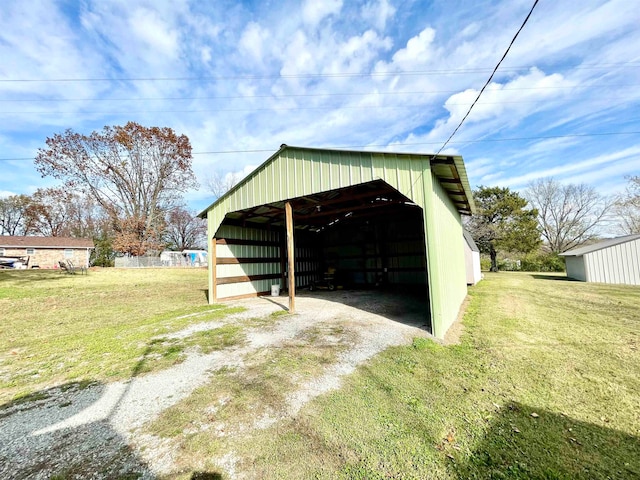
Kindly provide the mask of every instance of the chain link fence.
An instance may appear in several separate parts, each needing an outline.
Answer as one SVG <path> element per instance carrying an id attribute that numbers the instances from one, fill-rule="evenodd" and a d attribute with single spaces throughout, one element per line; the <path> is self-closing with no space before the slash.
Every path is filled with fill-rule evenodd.
<path id="1" fill-rule="evenodd" d="M 163 258 L 157 257 L 115 257 L 115 268 L 144 268 L 167 267 L 207 267 L 207 263 L 206 260 L 200 259 L 194 259 L 180 255 L 171 255 L 173 256 Z"/>

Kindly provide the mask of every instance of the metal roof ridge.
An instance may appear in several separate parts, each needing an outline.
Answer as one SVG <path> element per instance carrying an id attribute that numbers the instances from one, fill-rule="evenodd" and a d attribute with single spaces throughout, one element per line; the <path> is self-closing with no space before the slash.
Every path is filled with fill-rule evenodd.
<path id="1" fill-rule="evenodd" d="M 468 205 L 472 214 L 475 209 L 475 205 L 471 188 L 468 182 L 468 177 L 464 165 L 464 161 L 461 155 L 439 154 L 439 155 L 423 153 L 409 152 L 378 151 L 366 150 L 354 150 L 334 148 L 307 147 L 288 145 L 284 142 L 278 150 L 271 155 L 263 162 L 233 187 L 219 197 L 197 215 L 198 217 L 203 219 L 207 217 L 207 212 L 217 204 L 232 194 L 256 175 L 279 155 L 286 150 L 312 151 L 345 153 L 389 155 L 396 155 L 411 157 L 419 157 L 428 158 L 431 164 L 438 159 L 448 159 L 452 160 L 452 165 L 458 172 Z"/>
<path id="2" fill-rule="evenodd" d="M 579 256 L 628 242 L 640 239 L 640 234 L 630 234 L 623 236 L 605 239 L 599 241 L 590 245 L 578 247 L 559 254 L 561 256 Z"/>

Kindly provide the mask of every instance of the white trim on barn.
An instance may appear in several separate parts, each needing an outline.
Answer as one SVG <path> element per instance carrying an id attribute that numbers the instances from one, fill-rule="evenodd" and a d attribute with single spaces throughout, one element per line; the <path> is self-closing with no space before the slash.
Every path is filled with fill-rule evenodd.
<path id="1" fill-rule="evenodd" d="M 465 256 L 466 276 L 468 285 L 475 285 L 482 279 L 480 259 L 480 251 L 472 237 L 467 230 L 463 230 L 463 234 L 465 241 L 464 250 Z"/>
<path id="2" fill-rule="evenodd" d="M 640 285 L 640 234 L 636 234 L 605 240 L 592 245 L 571 250 L 560 254 L 565 257 L 567 276 L 580 281 L 614 284 Z"/>

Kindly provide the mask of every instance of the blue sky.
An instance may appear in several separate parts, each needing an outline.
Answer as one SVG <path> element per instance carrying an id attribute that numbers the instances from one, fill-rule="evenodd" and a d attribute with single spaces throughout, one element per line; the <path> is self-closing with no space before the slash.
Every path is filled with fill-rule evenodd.
<path id="1" fill-rule="evenodd" d="M 132 120 L 147 126 L 168 126 L 190 138 L 194 153 L 194 172 L 202 185 L 211 173 L 249 172 L 283 144 L 316 147 L 342 147 L 424 153 L 437 152 L 470 106 L 531 7 L 533 1 L 395 1 L 391 0 L 274 2 L 198 1 L 68 1 L 4 0 L 0 10 L 0 197 L 54 185 L 56 180 L 40 177 L 31 160 L 47 137 L 70 128 L 82 134 Z M 640 175 L 640 10 L 634 1 L 585 0 L 578 2 L 541 1 L 488 88 L 446 151 L 464 156 L 472 187 L 499 185 L 522 191 L 534 179 L 552 176 L 563 182 L 591 184 L 604 194 L 613 194 L 625 187 L 625 175 Z M 197 210 L 209 204 L 212 196 L 204 188 L 187 192 L 185 199 Z"/>

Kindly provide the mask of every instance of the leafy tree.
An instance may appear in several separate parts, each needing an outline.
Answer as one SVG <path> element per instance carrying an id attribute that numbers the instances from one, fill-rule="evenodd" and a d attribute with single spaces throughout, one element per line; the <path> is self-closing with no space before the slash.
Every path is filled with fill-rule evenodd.
<path id="1" fill-rule="evenodd" d="M 181 192 L 197 185 L 192 170 L 190 142 L 185 135 L 177 135 L 171 128 L 145 127 L 132 121 L 123 126 L 104 127 L 102 131 L 85 135 L 69 130 L 46 139 L 47 148 L 38 150 L 35 161 L 36 168 L 44 176 L 50 175 L 63 181 L 66 189 L 86 193 L 100 205 L 112 220 L 116 234 L 113 246 L 121 252 L 143 254 L 153 245 L 158 245 L 166 211 L 175 204 Z"/>
<path id="2" fill-rule="evenodd" d="M 161 223 L 157 220 L 150 225 L 146 217 L 129 217 L 124 219 L 115 219 L 113 226 L 115 233 L 113 241 L 113 248 L 118 252 L 125 253 L 132 256 L 141 256 L 150 251 L 155 253 L 163 249 L 162 236 L 162 232 L 164 228 L 164 223 Z"/>
<path id="3" fill-rule="evenodd" d="M 516 192 L 512 192 L 507 188 L 479 186 L 473 193 L 477 209 L 477 213 L 473 215 L 467 223 L 467 227 L 482 253 L 490 254 L 492 271 L 498 271 L 497 254 L 498 250 L 527 253 L 539 246 L 541 242 L 536 218 L 538 213 L 535 209 L 526 209 L 527 201 Z"/>
<path id="4" fill-rule="evenodd" d="M 31 231 L 30 217 L 28 216 L 27 211 L 31 201 L 30 197 L 26 195 L 13 195 L 0 199 L 0 235 L 21 236 L 28 235 Z"/>
<path id="5" fill-rule="evenodd" d="M 628 181 L 625 193 L 619 196 L 616 201 L 614 208 L 620 229 L 626 234 L 640 234 L 640 176 L 627 177 Z"/>
<path id="6" fill-rule="evenodd" d="M 602 225 L 612 206 L 612 201 L 601 195 L 592 187 L 582 184 L 562 184 L 551 178 L 546 178 L 530 183 L 524 195 L 531 205 L 538 210 L 538 221 L 543 236 L 546 241 L 551 252 L 556 253 L 561 253 L 584 244 L 596 238 L 598 227 Z"/>
<path id="7" fill-rule="evenodd" d="M 179 207 L 170 211 L 167 215 L 164 236 L 167 246 L 172 249 L 180 251 L 185 249 L 204 248 L 206 245 L 206 220 L 198 218 L 195 212 L 191 212 L 183 207 Z"/>
<path id="8" fill-rule="evenodd" d="M 93 238 L 95 248 L 92 250 L 90 258 L 90 264 L 94 266 L 109 267 L 113 267 L 114 265 L 115 254 L 113 246 L 113 238 L 106 232 L 102 232 L 104 233 Z"/>

